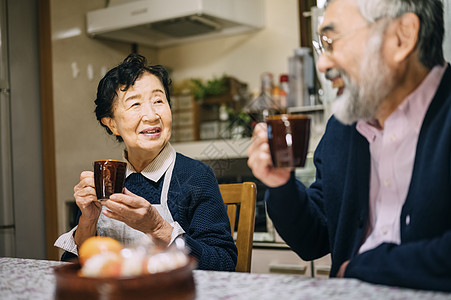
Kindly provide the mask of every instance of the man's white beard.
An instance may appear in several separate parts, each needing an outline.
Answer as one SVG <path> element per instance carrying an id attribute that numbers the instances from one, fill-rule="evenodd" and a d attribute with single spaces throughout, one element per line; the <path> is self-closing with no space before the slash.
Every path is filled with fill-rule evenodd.
<path id="1" fill-rule="evenodd" d="M 364 57 L 360 69 L 360 84 L 358 84 L 352 79 L 342 70 L 339 71 L 345 84 L 343 94 L 337 97 L 332 104 L 332 111 L 337 119 L 344 124 L 349 125 L 361 120 L 366 121 L 374 120 L 381 103 L 387 96 L 392 89 L 394 85 L 393 79 L 394 75 L 385 62 L 382 55 L 383 36 L 383 32 L 376 32 L 370 37 L 367 47 L 368 51 Z"/>

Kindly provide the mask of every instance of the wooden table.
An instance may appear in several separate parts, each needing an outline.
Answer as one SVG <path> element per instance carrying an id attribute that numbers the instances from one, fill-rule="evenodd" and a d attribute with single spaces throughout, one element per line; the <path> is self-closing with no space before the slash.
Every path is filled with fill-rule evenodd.
<path id="1" fill-rule="evenodd" d="M 258 274 L 206 271 L 194 270 L 194 276 L 196 287 L 196 300 L 235 299 L 281 299 L 285 300 L 290 299 L 357 299 L 361 300 L 376 299 L 451 299 L 451 293 L 444 293 L 414 290 L 370 284 L 354 279 L 313 279 L 292 275 Z M 54 261 L 13 258 L 0 258 L 0 299 L 35 299 L 54 299 L 55 279 L 52 267 L 62 264 L 62 262 Z"/>

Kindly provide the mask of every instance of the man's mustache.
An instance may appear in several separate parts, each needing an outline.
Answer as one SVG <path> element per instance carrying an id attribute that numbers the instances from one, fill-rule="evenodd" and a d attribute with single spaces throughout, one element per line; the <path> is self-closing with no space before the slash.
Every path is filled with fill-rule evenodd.
<path id="1" fill-rule="evenodd" d="M 341 76 L 342 72 L 341 72 L 337 69 L 333 68 L 335 69 L 328 69 L 325 74 L 325 78 L 329 80 L 331 80 L 333 79 Z"/>

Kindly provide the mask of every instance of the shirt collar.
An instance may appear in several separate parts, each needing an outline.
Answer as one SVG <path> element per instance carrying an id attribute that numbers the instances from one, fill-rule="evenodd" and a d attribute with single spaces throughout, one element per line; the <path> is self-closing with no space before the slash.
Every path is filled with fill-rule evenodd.
<path id="1" fill-rule="evenodd" d="M 155 182 L 159 181 L 165 173 L 169 167 L 175 160 L 176 156 L 176 152 L 170 143 L 169 142 L 151 163 L 145 167 L 141 173 L 146 178 Z M 136 171 L 130 163 L 127 163 L 126 177 L 133 173 L 136 173 Z"/>
<path id="2" fill-rule="evenodd" d="M 429 73 L 423 81 L 416 90 L 415 90 L 399 105 L 398 109 L 401 110 L 410 122 L 413 127 L 419 133 L 422 124 L 428 108 L 434 97 L 441 81 L 441 79 L 446 69 L 446 66 L 435 66 Z"/>
<path id="3" fill-rule="evenodd" d="M 368 123 L 369 122 L 363 121 L 358 121 L 356 125 L 356 128 L 359 133 L 364 137 L 365 137 L 370 144 L 375 141 L 376 138 L 379 134 L 380 136 L 380 130 L 373 126 Z"/>
<path id="4" fill-rule="evenodd" d="M 405 116 L 416 132 L 419 132 L 428 108 L 434 97 L 446 69 L 447 65 L 435 66 L 428 74 L 419 86 L 401 103 L 397 109 Z M 382 131 L 365 121 L 358 121 L 356 127 L 359 133 L 367 139 L 371 144 Z M 388 121 L 395 114 L 393 114 L 386 120 Z"/>

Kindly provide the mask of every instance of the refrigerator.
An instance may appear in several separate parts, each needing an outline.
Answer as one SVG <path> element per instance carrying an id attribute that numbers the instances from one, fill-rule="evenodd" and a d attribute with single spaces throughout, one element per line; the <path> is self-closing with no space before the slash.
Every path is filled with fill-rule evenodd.
<path id="1" fill-rule="evenodd" d="M 9 74 L 8 53 L 7 23 L 6 0 L 0 0 L 0 257 L 7 256 L 15 256 L 15 229 L 13 200 L 12 169 L 11 142 L 11 110 L 10 93 Z"/>
<path id="2" fill-rule="evenodd" d="M 451 0 L 445 0 L 444 2 L 445 20 L 444 18 L 445 28 L 444 49 L 444 53 L 445 59 L 447 62 L 451 62 L 451 29 L 450 31 L 451 25 Z"/>

